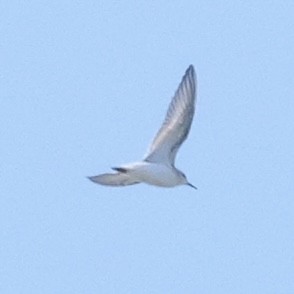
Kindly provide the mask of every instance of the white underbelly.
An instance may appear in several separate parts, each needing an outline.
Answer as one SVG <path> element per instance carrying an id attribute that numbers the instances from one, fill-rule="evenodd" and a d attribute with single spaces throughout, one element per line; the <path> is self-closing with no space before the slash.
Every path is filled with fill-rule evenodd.
<path id="1" fill-rule="evenodd" d="M 171 167 L 161 164 L 157 164 L 147 163 L 143 162 L 142 164 L 140 163 L 137 164 L 130 170 L 128 172 L 131 176 L 137 179 L 138 181 L 146 183 L 152 185 L 164 187 L 172 187 L 176 186 L 180 184 L 178 176 L 175 170 Z"/>

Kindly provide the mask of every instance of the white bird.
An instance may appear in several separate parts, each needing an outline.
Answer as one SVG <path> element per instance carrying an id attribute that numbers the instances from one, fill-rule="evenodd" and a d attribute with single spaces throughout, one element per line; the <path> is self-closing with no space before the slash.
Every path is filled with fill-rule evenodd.
<path id="1" fill-rule="evenodd" d="M 188 185 L 193 188 L 198 189 L 190 183 L 189 183 L 184 173 L 179 170 L 174 166 L 176 154 L 180 147 L 187 137 L 190 129 L 194 114 L 195 109 L 196 91 L 196 75 L 192 64 L 186 71 L 178 88 L 170 104 L 164 121 L 153 141 L 147 153 L 142 161 L 140 161 L 112 168 L 117 173 L 107 173 L 89 177 L 90 180 L 101 185 L 112 186 L 125 186 L 140 183 L 146 183 L 152 185 L 163 187 L 173 187 L 179 185 Z"/>

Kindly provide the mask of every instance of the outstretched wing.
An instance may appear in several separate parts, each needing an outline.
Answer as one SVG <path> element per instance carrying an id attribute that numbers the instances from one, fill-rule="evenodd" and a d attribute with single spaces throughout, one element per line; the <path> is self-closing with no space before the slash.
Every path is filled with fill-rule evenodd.
<path id="1" fill-rule="evenodd" d="M 112 174 L 110 173 L 107 173 L 99 175 L 90 177 L 88 177 L 88 178 L 95 183 L 102 185 L 111 186 L 124 186 L 131 185 L 139 183 L 140 182 L 135 181 L 129 177 L 130 176 L 125 173 L 116 173 Z"/>
<path id="2" fill-rule="evenodd" d="M 192 123 L 195 108 L 196 86 L 196 75 L 193 66 L 190 64 L 170 104 L 164 121 L 160 129 L 154 139 L 144 159 L 145 161 L 152 162 L 159 162 L 174 165 L 176 154 L 181 145 L 187 137 Z"/>

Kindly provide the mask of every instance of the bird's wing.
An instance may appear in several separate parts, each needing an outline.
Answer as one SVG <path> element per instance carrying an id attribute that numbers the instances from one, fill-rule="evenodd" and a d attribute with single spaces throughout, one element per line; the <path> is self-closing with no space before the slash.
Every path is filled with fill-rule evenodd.
<path id="1" fill-rule="evenodd" d="M 95 183 L 102 185 L 111 186 L 124 186 L 131 185 L 139 183 L 138 181 L 135 181 L 128 176 L 130 175 L 123 173 L 116 173 L 112 174 L 110 173 L 106 173 L 100 175 L 89 177 L 88 178 Z"/>
<path id="2" fill-rule="evenodd" d="M 178 149 L 187 137 L 190 129 L 194 114 L 196 94 L 196 75 L 193 66 L 190 65 L 185 74 L 170 104 L 164 121 L 160 129 L 154 139 L 144 159 L 145 161 L 152 162 L 162 162 L 173 166 Z"/>

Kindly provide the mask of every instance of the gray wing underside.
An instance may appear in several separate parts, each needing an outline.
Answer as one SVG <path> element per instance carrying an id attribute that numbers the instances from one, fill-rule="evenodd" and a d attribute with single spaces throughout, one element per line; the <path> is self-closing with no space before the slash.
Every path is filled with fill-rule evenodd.
<path id="1" fill-rule="evenodd" d="M 189 134 L 195 110 L 196 82 L 196 75 L 193 66 L 190 65 L 185 74 L 170 104 L 164 121 L 160 129 L 154 139 L 144 159 L 145 161 L 152 162 L 162 162 L 167 164 L 174 165 L 176 155 L 178 150 Z"/>
<path id="2" fill-rule="evenodd" d="M 110 186 L 115 186 L 119 187 L 120 186 L 124 186 L 131 185 L 139 183 L 140 182 L 135 181 L 132 179 L 130 179 L 129 175 L 128 175 L 124 173 L 104 173 L 106 174 L 96 175 L 98 176 L 87 177 L 93 182 L 101 185 Z"/>

